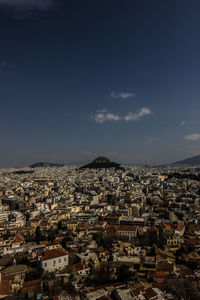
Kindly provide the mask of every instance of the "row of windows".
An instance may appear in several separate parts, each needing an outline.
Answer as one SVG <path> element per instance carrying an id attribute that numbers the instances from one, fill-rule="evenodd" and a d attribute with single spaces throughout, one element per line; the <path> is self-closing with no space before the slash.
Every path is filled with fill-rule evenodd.
<path id="1" fill-rule="evenodd" d="M 135 235 L 135 233 L 131 232 L 130 232 L 124 231 L 126 232 L 121 232 L 119 233 L 124 234 Z"/>
<path id="2" fill-rule="evenodd" d="M 56 260 L 57 259 L 53 260 L 53 266 L 57 265 L 56 264 Z M 61 263 L 62 261 L 62 260 L 60 257 L 57 262 L 57 263 Z M 65 263 L 67 260 L 67 259 L 65 256 L 63 260 Z M 46 268 L 48 264 L 46 261 L 44 265 Z"/>
<path id="3" fill-rule="evenodd" d="M 177 245 L 175 244 L 180 245 L 181 243 L 181 241 L 175 241 L 177 240 L 173 241 L 167 241 L 167 244 L 170 245 Z"/>

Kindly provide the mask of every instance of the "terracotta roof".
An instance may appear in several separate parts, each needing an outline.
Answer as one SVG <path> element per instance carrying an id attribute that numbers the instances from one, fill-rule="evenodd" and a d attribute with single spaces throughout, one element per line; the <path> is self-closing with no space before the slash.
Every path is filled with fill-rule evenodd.
<path id="1" fill-rule="evenodd" d="M 29 287 L 41 284 L 41 279 L 39 279 L 35 280 L 26 282 L 23 283 L 23 287 L 27 287 L 25 288 Z"/>
<path id="2" fill-rule="evenodd" d="M 13 281 L 15 279 L 15 275 L 3 275 L 2 279 L 6 281 L 6 280 L 11 281 Z"/>
<path id="3" fill-rule="evenodd" d="M 50 242 L 46 245 L 48 246 L 59 245 L 60 243 L 60 239 L 58 242 L 58 240 L 54 240 L 56 241 Z"/>
<path id="4" fill-rule="evenodd" d="M 106 229 L 106 233 L 115 233 L 115 229 Z"/>
<path id="5" fill-rule="evenodd" d="M 78 253 L 79 249 L 76 247 L 71 247 L 69 251 L 70 252 Z"/>
<path id="6" fill-rule="evenodd" d="M 164 292 L 168 290 L 168 285 L 164 283 L 155 283 L 157 284 L 153 284 L 153 287 L 160 289 L 163 293 Z"/>
<path id="7" fill-rule="evenodd" d="M 2 280 L 0 286 L 0 295 L 8 295 L 10 291 L 9 288 L 9 282 L 11 281 L 7 280 Z"/>
<path id="8" fill-rule="evenodd" d="M 162 223 L 161 226 L 165 229 L 172 229 L 172 225 L 167 223 Z"/>
<path id="9" fill-rule="evenodd" d="M 106 295 L 103 296 L 95 299 L 98 300 L 112 300 L 112 299 L 109 295 L 105 296 Z"/>
<path id="10" fill-rule="evenodd" d="M 117 230 L 120 231 L 136 231 L 137 229 L 137 227 L 135 226 L 122 226 Z"/>
<path id="11" fill-rule="evenodd" d="M 145 291 L 145 295 L 146 299 L 150 300 L 151 299 L 152 299 L 157 296 L 157 295 L 151 287 L 149 289 L 148 287 Z"/>
<path id="12" fill-rule="evenodd" d="M 120 228 L 120 226 L 118 225 L 113 225 L 107 224 L 106 227 L 107 231 L 109 229 L 115 229 L 116 230 Z"/>
<path id="13" fill-rule="evenodd" d="M 50 242 L 46 241 L 41 241 L 40 244 L 42 244 L 46 245 Z"/>
<path id="14" fill-rule="evenodd" d="M 161 261 L 163 262 L 158 262 L 157 265 L 157 271 L 169 272 L 173 271 L 173 264 L 170 264 L 170 263 L 166 261 Z"/>
<path id="15" fill-rule="evenodd" d="M 182 231 L 185 227 L 185 225 L 179 224 L 176 228 L 177 231 Z"/>
<path id="16" fill-rule="evenodd" d="M 58 249 L 54 249 L 45 251 L 43 256 L 41 257 L 40 258 L 41 261 L 43 261 L 51 259 L 58 257 L 64 256 L 68 254 L 68 252 L 67 252 L 61 248 L 56 248 Z"/>
<path id="17" fill-rule="evenodd" d="M 41 279 L 36 280 L 27 282 L 24 282 L 22 288 L 22 293 L 27 293 L 28 291 L 37 290 L 35 291 L 40 291 L 41 289 Z"/>
<path id="18" fill-rule="evenodd" d="M 132 289 L 132 290 L 135 296 L 137 296 L 142 292 L 144 291 L 144 286 L 140 285 L 142 286 L 136 287 L 138 288 Z"/>
<path id="19" fill-rule="evenodd" d="M 81 262 L 80 263 L 69 265 L 65 268 L 64 267 L 63 271 L 68 272 L 76 272 L 86 269 L 90 268 L 88 266 L 88 265 Z"/>
<path id="20" fill-rule="evenodd" d="M 166 276 L 165 272 L 161 271 L 157 271 L 156 273 L 155 271 L 155 277 L 159 277 L 157 278 L 162 277 L 166 277 Z"/>

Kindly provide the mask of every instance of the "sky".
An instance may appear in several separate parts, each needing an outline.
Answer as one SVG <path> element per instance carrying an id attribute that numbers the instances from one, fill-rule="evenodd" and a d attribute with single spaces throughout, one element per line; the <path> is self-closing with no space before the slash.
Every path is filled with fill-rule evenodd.
<path id="1" fill-rule="evenodd" d="M 172 162 L 200 154 L 200 0 L 100 0 L 0 0 L 0 167 L 23 167 L 35 162 L 42 161 L 79 164 L 90 161 L 100 155 L 104 155 L 114 161 L 131 164 L 147 164 L 154 165 Z"/>

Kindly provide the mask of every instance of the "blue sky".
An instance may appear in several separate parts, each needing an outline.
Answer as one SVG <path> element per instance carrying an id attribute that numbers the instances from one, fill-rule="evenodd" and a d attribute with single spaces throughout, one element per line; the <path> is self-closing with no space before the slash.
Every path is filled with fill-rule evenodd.
<path id="1" fill-rule="evenodd" d="M 83 163 L 103 154 L 116 161 L 135 164 L 157 164 L 170 162 L 200 154 L 200 1 L 170 0 L 166 1 L 154 0 L 69 0 L 39 0 L 0 0 L 0 101 L 1 105 L 0 116 L 0 167 L 24 166 L 37 161 L 45 161 L 75 163 Z"/>

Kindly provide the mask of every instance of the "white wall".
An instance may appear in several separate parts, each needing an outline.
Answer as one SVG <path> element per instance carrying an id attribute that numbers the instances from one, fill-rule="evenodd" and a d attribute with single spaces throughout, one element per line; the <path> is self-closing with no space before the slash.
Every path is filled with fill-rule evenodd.
<path id="1" fill-rule="evenodd" d="M 58 269 L 63 268 L 69 264 L 69 260 L 68 253 L 67 255 L 51 259 L 45 261 L 41 261 L 41 266 L 44 271 L 46 271 Z"/>

